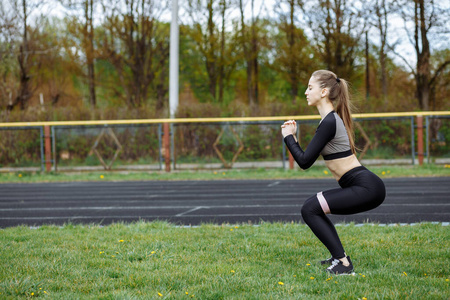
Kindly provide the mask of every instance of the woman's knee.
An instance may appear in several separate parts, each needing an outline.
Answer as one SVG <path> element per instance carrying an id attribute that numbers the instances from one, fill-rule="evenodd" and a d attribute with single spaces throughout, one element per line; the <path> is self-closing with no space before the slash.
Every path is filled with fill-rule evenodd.
<path id="1" fill-rule="evenodd" d="M 317 198 L 317 196 L 312 196 L 306 200 L 302 207 L 301 212 L 303 219 L 308 218 L 308 216 L 315 215 L 323 214 L 323 211 Z"/>

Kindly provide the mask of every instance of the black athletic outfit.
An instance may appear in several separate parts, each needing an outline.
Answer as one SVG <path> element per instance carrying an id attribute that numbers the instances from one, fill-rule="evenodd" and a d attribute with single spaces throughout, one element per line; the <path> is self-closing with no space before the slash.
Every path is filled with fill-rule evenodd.
<path id="1" fill-rule="evenodd" d="M 362 166 L 353 169 L 344 174 L 339 181 L 340 188 L 324 191 L 306 200 L 301 211 L 303 219 L 313 232 L 328 249 L 334 258 L 342 258 L 346 256 L 342 245 L 334 226 L 325 213 L 330 213 L 344 215 L 357 213 L 369 210 L 378 206 L 384 201 L 386 192 L 384 184 L 380 178 Z M 293 157 L 302 169 L 308 169 L 321 154 L 325 160 L 329 160 L 346 157 L 352 155 L 348 136 L 341 118 L 333 110 L 320 123 L 313 138 L 305 151 L 301 148 L 292 135 L 285 136 L 284 140 Z"/>

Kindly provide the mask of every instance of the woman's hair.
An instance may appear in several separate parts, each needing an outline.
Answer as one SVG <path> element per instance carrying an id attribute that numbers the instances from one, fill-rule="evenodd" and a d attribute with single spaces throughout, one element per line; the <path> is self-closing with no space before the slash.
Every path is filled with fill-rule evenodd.
<path id="1" fill-rule="evenodd" d="M 337 113 L 343 121 L 346 128 L 349 139 L 351 149 L 354 154 L 356 154 L 356 150 L 354 140 L 353 122 L 351 114 L 351 111 L 353 107 L 350 101 L 350 96 L 348 88 L 348 82 L 345 80 L 338 77 L 333 72 L 326 70 L 317 70 L 312 75 L 317 81 L 320 84 L 321 88 L 327 88 L 329 91 L 329 98 L 333 104 Z"/>

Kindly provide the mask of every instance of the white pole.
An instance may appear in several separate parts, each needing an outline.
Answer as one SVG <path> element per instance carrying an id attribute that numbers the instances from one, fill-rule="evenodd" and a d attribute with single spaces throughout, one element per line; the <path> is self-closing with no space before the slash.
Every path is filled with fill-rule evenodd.
<path id="1" fill-rule="evenodd" d="M 174 118 L 178 105 L 179 75 L 179 36 L 178 13 L 178 0 L 172 0 L 172 15 L 170 37 L 170 70 L 169 77 L 170 75 L 169 88 L 169 100 L 170 118 Z"/>
<path id="2" fill-rule="evenodd" d="M 41 110 L 44 111 L 45 110 L 44 103 L 44 98 L 42 93 L 40 93 L 40 98 Z"/>

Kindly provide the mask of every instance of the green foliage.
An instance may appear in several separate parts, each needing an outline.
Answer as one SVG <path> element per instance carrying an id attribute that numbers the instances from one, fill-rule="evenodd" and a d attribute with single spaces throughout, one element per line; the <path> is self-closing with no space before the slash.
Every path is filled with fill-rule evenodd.
<path id="1" fill-rule="evenodd" d="M 370 149 L 376 151 L 367 153 L 369 154 L 375 154 L 374 158 L 392 158 L 410 155 L 411 151 L 411 122 L 409 118 L 404 120 L 380 120 L 364 121 L 360 123 L 365 133 L 369 137 L 370 143 Z M 359 127 L 355 127 L 355 134 L 357 143 L 356 146 L 362 150 L 366 142 L 362 135 Z M 393 156 L 387 157 L 377 157 L 376 153 L 383 153 L 379 150 L 384 148 L 384 153 L 388 153 Z"/>
<path id="2" fill-rule="evenodd" d="M 243 133 L 243 142 L 245 146 L 244 150 L 240 158 L 242 160 L 252 160 L 279 159 L 281 158 L 281 154 L 282 148 L 281 138 L 279 134 L 279 123 L 274 125 L 250 125 L 246 127 Z"/>
<path id="3" fill-rule="evenodd" d="M 40 129 L 27 129 L 25 130 L 4 130 L 0 131 L 0 165 L 12 167 L 27 166 L 36 166 L 40 164 L 41 155 L 40 154 Z"/>
<path id="4" fill-rule="evenodd" d="M 430 147 L 430 151 L 433 155 L 437 156 L 450 157 L 450 125 L 449 127 L 450 120 L 447 119 L 443 121 L 437 120 L 431 121 L 430 136 L 431 134 L 430 140 L 431 142 Z M 437 123 L 438 130 L 434 130 L 432 125 Z"/>
<path id="5" fill-rule="evenodd" d="M 299 3 L 275 3 L 268 9 L 274 14 L 258 16 L 255 20 L 245 15 L 243 28 L 237 7 L 226 1 L 210 1 L 208 5 L 200 1 L 190 1 L 184 18 L 188 19 L 180 28 L 180 103 L 194 97 L 197 102 L 223 105 L 221 115 L 241 116 L 243 112 L 227 110 L 235 101 L 248 105 L 247 67 L 255 68 L 258 80 L 252 84 L 258 87 L 258 106 L 247 110 L 244 115 L 252 115 L 264 105 L 273 102 L 292 104 L 290 112 L 310 113 L 304 103 L 303 92 L 310 75 L 316 69 L 329 68 L 353 83 L 353 93 L 360 104 L 360 110 L 366 112 L 393 111 L 409 111 L 419 109 L 416 97 L 416 83 L 409 70 L 396 63 L 391 52 L 387 52 L 386 67 L 388 83 L 388 94 L 385 99 L 381 92 L 378 36 L 371 37 L 368 62 L 366 61 L 364 40 L 362 34 L 364 19 L 374 13 L 348 7 L 350 3 L 328 6 L 322 1 L 314 1 L 300 8 Z M 27 107 L 39 107 L 39 96 L 42 92 L 47 107 L 88 107 L 87 56 L 94 58 L 97 107 L 103 109 L 114 108 L 119 110 L 124 106 L 153 110 L 155 115 L 167 115 L 169 65 L 168 61 L 170 25 L 161 18 L 164 5 L 145 10 L 144 1 L 139 0 L 135 7 L 108 1 L 94 17 L 93 39 L 94 49 L 88 49 L 88 38 L 83 10 L 89 8 L 81 3 L 70 5 L 81 12 L 60 17 L 41 16 L 27 23 L 27 64 L 23 67 L 27 70 L 30 98 Z M 24 38 L 20 29 L 22 17 L 12 15 L 2 19 L 2 27 L 11 29 L 2 31 L 0 70 L 0 104 L 4 108 L 21 93 L 19 58 Z M 439 69 L 449 59 L 449 49 L 431 49 L 430 66 L 433 79 L 430 94 L 430 107 L 434 110 L 449 109 L 448 90 L 449 67 Z M 367 62 L 369 69 L 370 96 L 366 101 L 366 77 L 364 66 Z M 223 99 L 219 102 L 219 74 L 223 71 Z M 339 22 L 362 25 L 337 28 Z M 23 3 L 31 12 L 35 9 L 27 2 Z M 222 36 L 222 16 L 225 28 Z M 186 89 L 193 93 L 186 96 Z M 226 5 L 226 13 L 220 12 Z M 321 29 L 318 23 L 327 25 Z M 438 29 L 441 24 L 432 24 Z M 298 22 L 304 16 L 304 22 Z"/>

